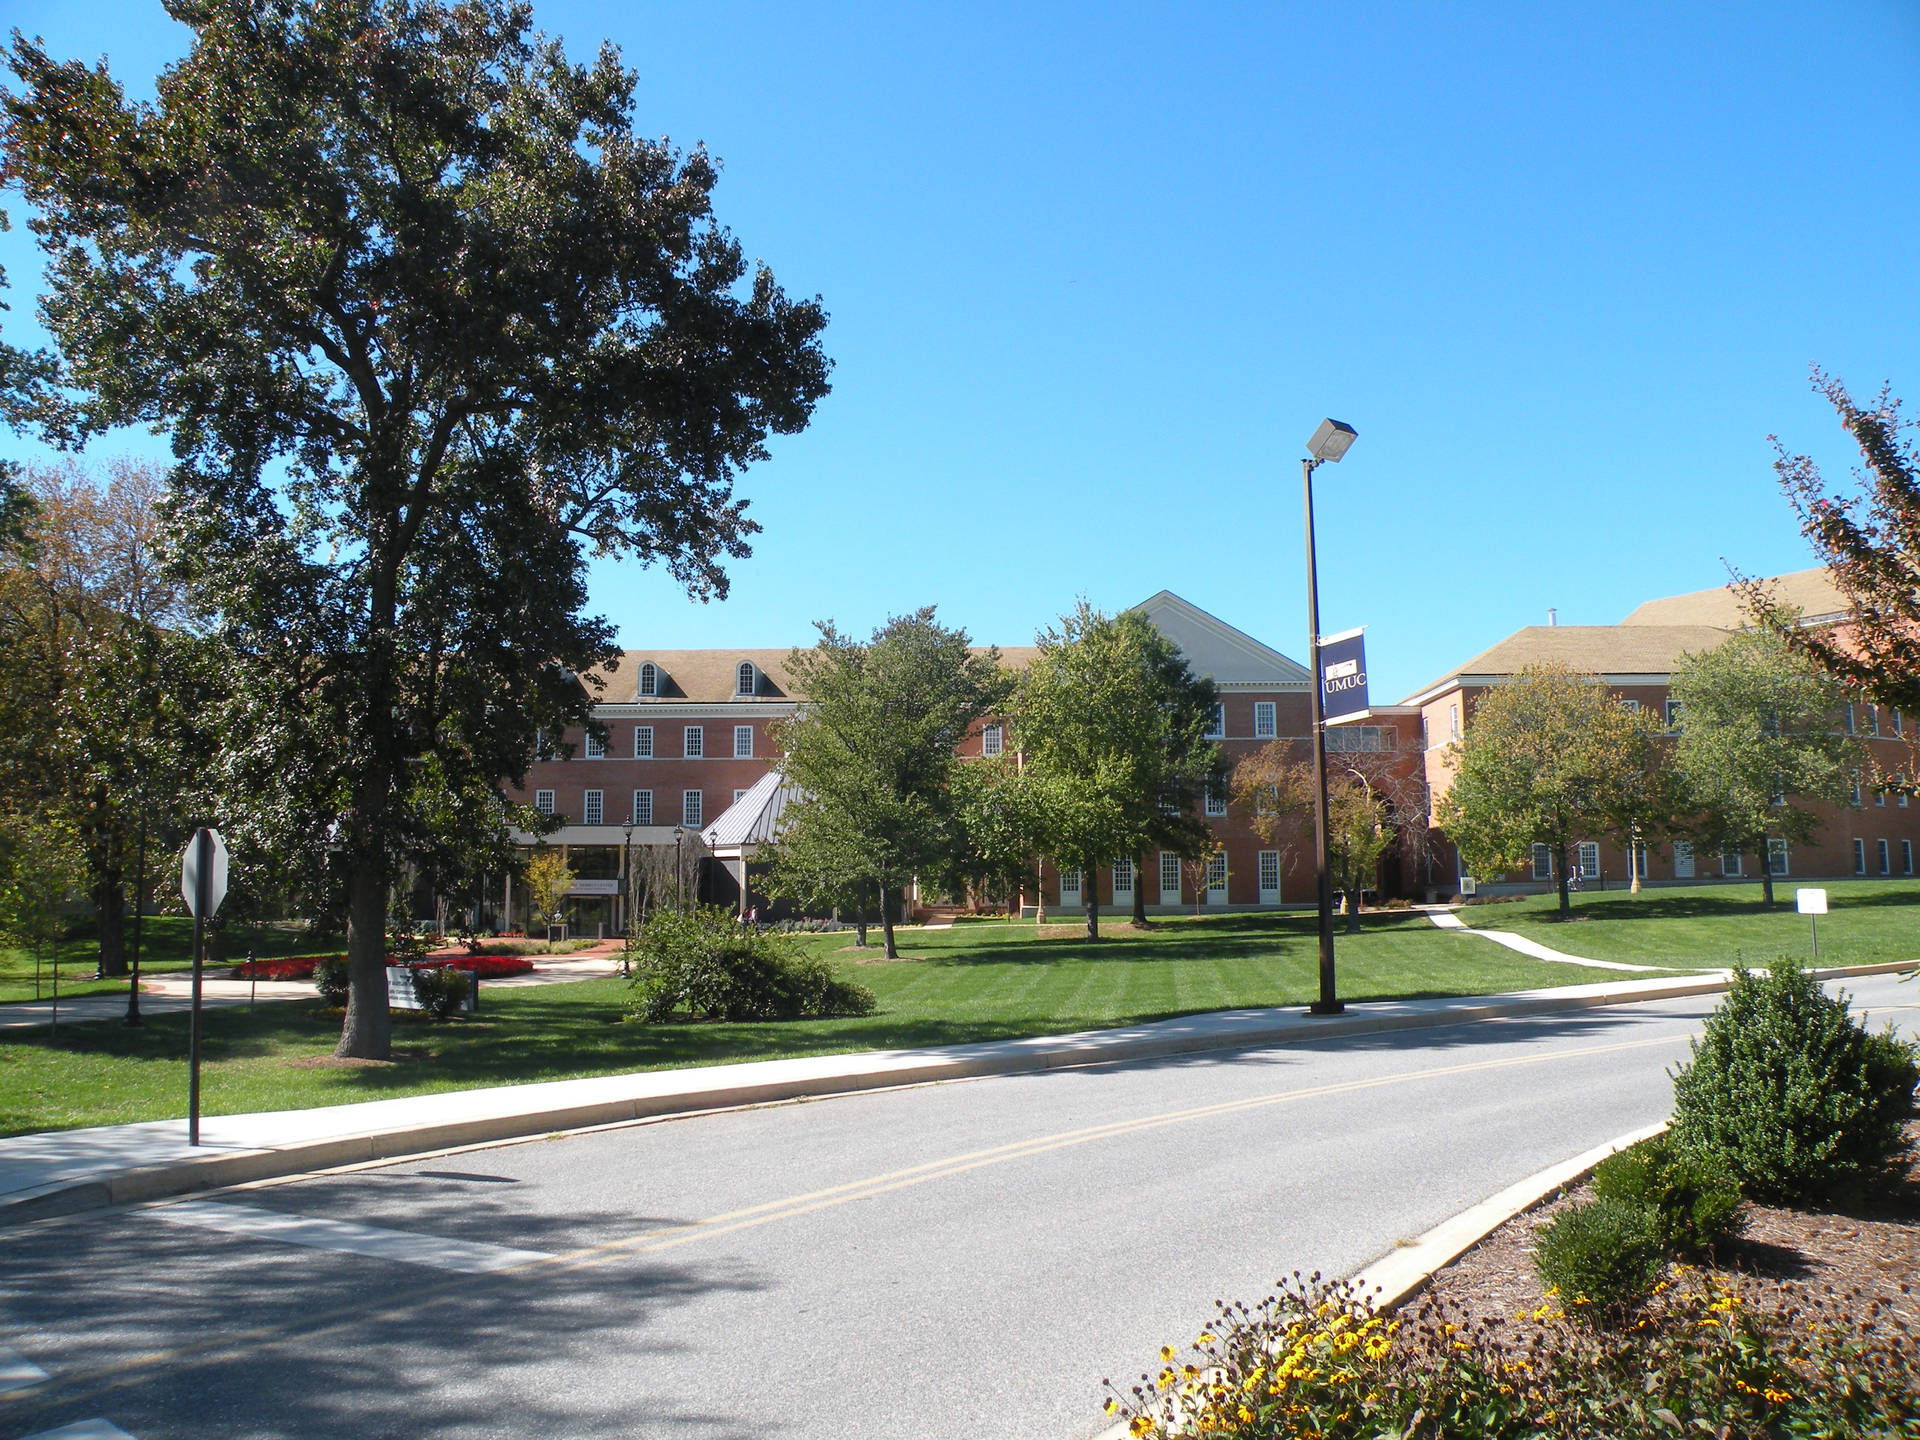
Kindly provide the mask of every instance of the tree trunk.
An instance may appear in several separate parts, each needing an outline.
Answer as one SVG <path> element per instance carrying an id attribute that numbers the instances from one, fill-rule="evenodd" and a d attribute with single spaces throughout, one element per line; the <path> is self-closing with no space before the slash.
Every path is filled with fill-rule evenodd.
<path id="1" fill-rule="evenodd" d="M 1564 843 L 1557 847 L 1558 867 L 1558 887 L 1559 917 L 1563 920 L 1570 918 L 1571 905 L 1569 887 L 1570 861 L 1570 846 Z"/>
<path id="2" fill-rule="evenodd" d="M 1362 929 L 1361 912 L 1361 901 L 1364 891 L 1356 889 L 1342 891 L 1344 910 L 1346 918 L 1346 930 L 1350 933 L 1357 933 Z"/>
<path id="3" fill-rule="evenodd" d="M 1083 896 L 1086 920 L 1086 939 L 1091 942 L 1099 941 L 1098 922 L 1098 900 L 1097 871 L 1092 865 L 1082 865 Z"/>
<path id="4" fill-rule="evenodd" d="M 856 948 L 868 948 L 867 899 L 867 885 L 862 881 L 857 890 L 855 913 Z"/>
<path id="5" fill-rule="evenodd" d="M 103 977 L 120 977 L 128 974 L 128 963 L 125 939 L 125 889 L 120 871 L 116 869 L 100 873 L 96 878 L 91 895 L 97 917 L 99 956 L 98 973 Z"/>
<path id="6" fill-rule="evenodd" d="M 1772 909 L 1775 903 L 1774 887 L 1766 841 L 1762 839 L 1758 851 L 1759 871 L 1763 888 L 1762 908 Z"/>
<path id="7" fill-rule="evenodd" d="M 387 886 L 382 867 L 363 859 L 348 881 L 348 965 L 350 985 L 348 1004 L 336 1057 L 386 1060 L 391 1055 L 391 1027 L 387 993 L 385 920 L 387 907 Z"/>
<path id="8" fill-rule="evenodd" d="M 890 960 L 898 958 L 893 924 L 888 905 L 888 888 L 883 884 L 878 887 L 879 905 L 879 917 L 883 935 L 884 957 Z"/>
<path id="9" fill-rule="evenodd" d="M 1135 927 L 1145 929 L 1149 923 L 1146 911 L 1145 888 L 1144 882 L 1146 871 L 1143 864 L 1136 863 L 1134 878 L 1132 909 L 1132 922 Z"/>

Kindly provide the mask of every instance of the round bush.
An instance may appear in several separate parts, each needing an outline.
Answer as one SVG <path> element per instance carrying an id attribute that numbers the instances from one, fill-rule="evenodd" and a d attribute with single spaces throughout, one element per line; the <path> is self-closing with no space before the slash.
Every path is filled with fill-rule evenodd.
<path id="1" fill-rule="evenodd" d="M 1644 1207 L 1655 1223 L 1665 1252 L 1689 1260 L 1723 1247 L 1744 1229 L 1739 1184 L 1708 1158 L 1682 1151 L 1665 1135 L 1644 1141 L 1603 1161 L 1593 1173 L 1595 1195 Z"/>
<path id="2" fill-rule="evenodd" d="M 1544 1283 L 1557 1289 L 1566 1313 L 1585 1322 L 1603 1325 L 1618 1323 L 1649 1300 L 1666 1266 L 1658 1221 L 1647 1207 L 1615 1198 L 1600 1198 L 1585 1206 L 1573 1206 L 1557 1215 L 1539 1234 L 1534 1251 L 1535 1266 Z"/>
<path id="3" fill-rule="evenodd" d="M 742 926 L 728 910 L 714 907 L 687 914 L 656 912 L 635 937 L 631 1013 L 649 1023 L 680 1019 L 736 1021 L 775 1020 L 872 1013 L 876 1000 L 868 988 L 839 980 L 826 960 L 799 953 L 787 939 L 768 931 Z"/>
<path id="4" fill-rule="evenodd" d="M 1751 1198 L 1772 1203 L 1827 1203 L 1851 1198 L 1890 1178 L 1905 1159 L 1904 1130 L 1918 1077 L 1913 1047 L 1891 1035 L 1870 1033 L 1850 1015 L 1846 998 L 1830 996 L 1811 974 L 1784 958 L 1765 973 L 1738 972 L 1724 1001 L 1709 1018 L 1688 1062 L 1674 1074 L 1675 1098 L 1671 1135 L 1679 1148 L 1699 1155 L 1732 1175 Z"/>
<path id="5" fill-rule="evenodd" d="M 350 987 L 348 960 L 344 957 L 330 956 L 319 959 L 313 971 L 313 978 L 320 998 L 328 1005 L 334 1007 L 344 1007 L 348 1002 Z"/>

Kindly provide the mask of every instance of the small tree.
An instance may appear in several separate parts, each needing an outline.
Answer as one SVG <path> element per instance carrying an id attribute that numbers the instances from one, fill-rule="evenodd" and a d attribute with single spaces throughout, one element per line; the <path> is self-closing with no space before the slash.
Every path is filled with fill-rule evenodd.
<path id="1" fill-rule="evenodd" d="M 1724 851 L 1753 854 L 1759 861 L 1763 908 L 1774 902 L 1769 846 L 1772 839 L 1805 844 L 1816 836 L 1820 822 L 1812 804 L 1845 802 L 1850 786 L 1850 773 L 1865 762 L 1863 747 L 1836 728 L 1835 715 L 1845 702 L 1840 685 L 1772 630 L 1739 633 L 1711 650 L 1686 657 L 1672 678 L 1671 694 L 1680 704 L 1680 732 L 1674 756 L 1697 811 L 1693 829 L 1700 842 Z"/>
<path id="2" fill-rule="evenodd" d="M 85 864 L 81 849 L 71 834 L 59 827 L 11 815 L 0 817 L 0 942 L 36 951 L 43 945 L 57 942 L 65 935 L 67 912 L 84 888 Z"/>
<path id="3" fill-rule="evenodd" d="M 544 926 L 550 927 L 564 922 L 565 904 L 576 878 L 559 849 L 542 846 L 537 848 L 525 863 L 524 876 L 529 895 L 530 907 Z"/>
<path id="4" fill-rule="evenodd" d="M 996 650 L 974 651 L 964 630 L 942 627 L 928 606 L 911 615 L 892 618 L 866 642 L 854 641 L 828 621 L 819 623 L 820 641 L 809 650 L 791 652 L 787 668 L 807 703 L 779 732 L 783 771 L 801 793 L 782 815 L 783 833 L 773 850 L 777 884 L 802 891 L 835 876 L 842 893 L 870 883 L 876 896 L 887 958 L 897 957 L 890 903 L 916 875 L 949 869 L 959 844 L 950 781 L 957 763 L 956 746 L 978 720 L 999 707 L 1009 687 Z"/>
<path id="5" fill-rule="evenodd" d="M 1577 675 L 1561 666 L 1531 666 L 1483 695 L 1463 739 L 1448 747 L 1457 771 L 1439 808 L 1441 822 L 1470 865 L 1497 871 L 1517 869 L 1528 862 L 1534 845 L 1546 845 L 1556 859 L 1559 914 L 1564 920 L 1571 912 L 1568 882 L 1572 847 L 1578 837 L 1631 834 L 1632 818 L 1646 802 L 1648 773 L 1658 762 L 1647 717 L 1614 699 L 1593 677 Z"/>
<path id="6" fill-rule="evenodd" d="M 1082 890 L 1089 940 L 1098 940 L 1097 868 L 1121 856 L 1139 857 L 1153 842 L 1187 855 L 1211 852 L 1212 836 L 1198 812 L 1200 798 L 1209 786 L 1225 787 L 1220 749 L 1207 739 L 1216 703 L 1212 682 L 1192 675 L 1177 649 L 1137 610 L 1107 616 L 1085 602 L 1036 639 L 1040 651 L 1021 676 L 1015 704 L 1015 741 L 1027 757 L 1027 779 L 1040 797 L 1035 811 L 1044 818 L 1045 848 L 1059 863 L 1079 867 L 1087 878 Z M 1142 886 L 1135 884 L 1137 919 L 1144 902 Z"/>
<path id="7" fill-rule="evenodd" d="M 1750 612 L 1780 639 L 1850 690 L 1912 714 L 1920 713 L 1920 556 L 1913 539 L 1920 531 L 1920 450 L 1913 441 L 1913 424 L 1902 419 L 1899 403 L 1886 388 L 1868 405 L 1857 404 L 1843 383 L 1814 367 L 1813 387 L 1825 396 L 1860 449 L 1864 462 L 1863 489 L 1856 494 L 1830 493 L 1818 467 L 1809 456 L 1792 454 L 1775 438 L 1775 471 L 1805 535 L 1848 604 L 1843 622 L 1814 630 L 1800 626 L 1798 616 L 1771 594 L 1764 582 L 1748 579 L 1737 582 Z M 1915 780 L 1880 777 L 1882 783 L 1915 793 Z"/>
<path id="8" fill-rule="evenodd" d="M 1338 752 L 1328 755 L 1328 841 L 1330 877 L 1351 930 L 1359 930 L 1364 891 L 1377 885 L 1381 860 L 1407 837 L 1424 841 L 1426 826 L 1424 786 L 1387 752 Z M 1264 843 L 1287 850 L 1305 833 L 1309 848 L 1316 791 L 1312 763 L 1293 758 L 1291 742 L 1275 741 L 1240 761 L 1233 773 L 1234 800 L 1250 812 L 1252 826 Z"/>

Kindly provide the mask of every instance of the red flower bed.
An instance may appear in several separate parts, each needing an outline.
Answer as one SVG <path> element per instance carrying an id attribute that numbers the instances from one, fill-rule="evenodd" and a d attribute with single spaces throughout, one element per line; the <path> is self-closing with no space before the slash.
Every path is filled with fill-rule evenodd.
<path id="1" fill-rule="evenodd" d="M 233 965 L 231 973 L 234 978 L 277 980 L 295 980 L 311 978 L 318 963 L 324 959 L 345 958 L 340 955 L 310 955 L 243 962 Z"/>
<path id="2" fill-rule="evenodd" d="M 531 972 L 535 967 L 533 960 L 525 956 L 509 955 L 481 955 L 442 958 L 416 962 L 415 968 L 439 968 L 447 966 L 474 973 L 483 979 L 495 978 Z"/>

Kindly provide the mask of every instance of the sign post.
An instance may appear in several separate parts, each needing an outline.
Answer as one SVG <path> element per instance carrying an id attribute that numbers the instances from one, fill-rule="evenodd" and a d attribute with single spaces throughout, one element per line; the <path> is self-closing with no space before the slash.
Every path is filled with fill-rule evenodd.
<path id="1" fill-rule="evenodd" d="M 1813 959 L 1817 964 L 1818 956 L 1817 933 L 1817 915 L 1828 913 L 1828 892 L 1823 888 L 1799 888 L 1795 893 L 1797 911 L 1809 916 L 1812 929 L 1812 941 Z"/>
<path id="2" fill-rule="evenodd" d="M 181 893 L 193 917 L 191 1016 L 190 1023 L 189 1146 L 199 1145 L 200 1071 L 202 996 L 205 925 L 223 902 L 228 886 L 228 851 L 218 831 L 204 826 L 196 831 L 183 859 Z"/>

